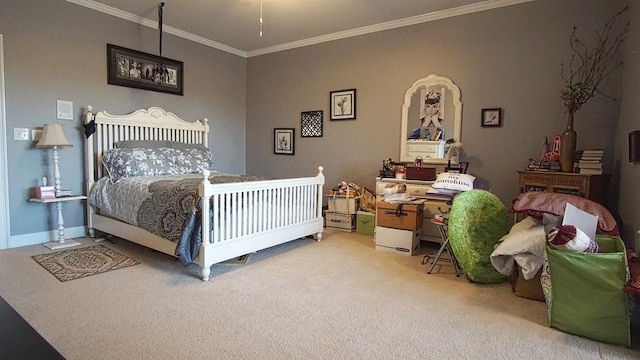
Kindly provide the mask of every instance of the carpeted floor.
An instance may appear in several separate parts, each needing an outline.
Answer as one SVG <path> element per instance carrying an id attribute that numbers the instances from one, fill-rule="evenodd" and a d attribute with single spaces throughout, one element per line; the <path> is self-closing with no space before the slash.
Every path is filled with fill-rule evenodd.
<path id="1" fill-rule="evenodd" d="M 32 256 L 35 261 L 60 281 L 64 282 L 95 275 L 139 264 L 137 260 L 102 245 L 91 246 L 41 254 Z"/>

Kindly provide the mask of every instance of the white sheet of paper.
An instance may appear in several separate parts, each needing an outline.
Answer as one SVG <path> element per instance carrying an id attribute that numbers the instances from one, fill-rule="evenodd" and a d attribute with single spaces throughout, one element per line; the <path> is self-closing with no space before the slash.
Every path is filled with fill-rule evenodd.
<path id="1" fill-rule="evenodd" d="M 595 239 L 596 230 L 597 228 L 598 216 L 596 216 L 581 210 L 571 204 L 567 202 L 566 206 L 562 225 L 573 225 L 579 229 L 592 239 Z"/>

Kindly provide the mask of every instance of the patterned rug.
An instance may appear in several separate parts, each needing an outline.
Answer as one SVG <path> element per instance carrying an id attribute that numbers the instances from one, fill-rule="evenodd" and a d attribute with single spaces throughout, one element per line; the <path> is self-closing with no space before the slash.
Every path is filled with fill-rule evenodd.
<path id="1" fill-rule="evenodd" d="M 139 264 L 137 260 L 122 254 L 103 245 L 95 245 L 87 247 L 79 248 L 31 256 L 35 261 L 57 278 L 60 282 L 65 282 L 131 266 Z"/>

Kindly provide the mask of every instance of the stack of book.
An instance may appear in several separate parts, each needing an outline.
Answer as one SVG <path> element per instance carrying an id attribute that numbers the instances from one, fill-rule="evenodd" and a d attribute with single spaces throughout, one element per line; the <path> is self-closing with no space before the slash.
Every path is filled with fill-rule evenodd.
<path id="1" fill-rule="evenodd" d="M 533 171 L 546 171 L 553 172 L 560 171 L 560 166 L 559 161 L 555 160 L 542 160 L 538 158 L 530 158 L 528 166 L 527 164 L 526 170 Z"/>
<path id="2" fill-rule="evenodd" d="M 577 151 L 577 165 L 580 174 L 591 174 L 598 175 L 603 173 L 602 166 L 602 159 L 604 151 L 603 149 L 586 149 Z"/>

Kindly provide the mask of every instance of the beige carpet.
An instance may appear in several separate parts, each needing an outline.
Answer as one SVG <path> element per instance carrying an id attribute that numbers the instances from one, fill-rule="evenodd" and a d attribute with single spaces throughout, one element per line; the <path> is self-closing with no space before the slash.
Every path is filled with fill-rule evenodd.
<path id="1" fill-rule="evenodd" d="M 134 259 L 102 245 L 91 246 L 47 253 L 31 256 L 35 261 L 59 280 L 63 282 L 95 275 L 139 264 L 137 260 Z"/>
<path id="2" fill-rule="evenodd" d="M 513 296 L 509 284 L 482 285 L 470 283 L 463 277 L 456 277 L 451 266 L 444 262 L 429 275 L 420 255 L 408 256 L 376 251 L 371 236 L 327 230 L 323 241 L 299 240 L 252 254 L 244 266 L 222 264 L 213 266 L 210 282 L 200 281 L 198 266 L 184 267 L 174 258 L 125 241 L 102 244 L 139 261 L 139 265 L 73 281 L 61 282 L 51 276 L 29 257 L 50 251 L 39 245 L 0 251 L 0 295 L 67 359 L 430 359 L 639 359 L 636 340 L 633 349 L 614 346 L 578 337 L 549 328 L 545 303 Z M 80 239 L 85 246 L 94 245 L 89 239 Z"/>

